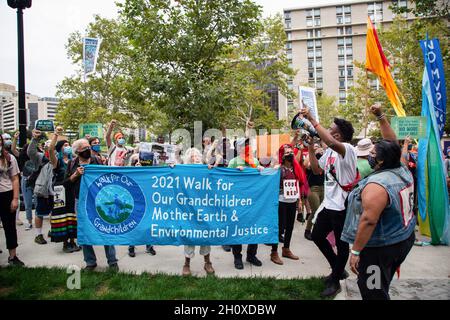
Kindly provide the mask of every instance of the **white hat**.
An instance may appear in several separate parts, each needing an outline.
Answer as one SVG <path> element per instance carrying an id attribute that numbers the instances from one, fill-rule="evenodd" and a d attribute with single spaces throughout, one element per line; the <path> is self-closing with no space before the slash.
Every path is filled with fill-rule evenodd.
<path id="1" fill-rule="evenodd" d="M 3 139 L 6 140 L 10 140 L 11 139 L 11 135 L 7 133 L 3 133 L 2 136 Z"/>
<path id="2" fill-rule="evenodd" d="M 357 156 L 361 157 L 368 156 L 370 153 L 370 151 L 373 147 L 374 146 L 371 140 L 367 138 L 361 139 L 358 143 L 356 148 Z"/>

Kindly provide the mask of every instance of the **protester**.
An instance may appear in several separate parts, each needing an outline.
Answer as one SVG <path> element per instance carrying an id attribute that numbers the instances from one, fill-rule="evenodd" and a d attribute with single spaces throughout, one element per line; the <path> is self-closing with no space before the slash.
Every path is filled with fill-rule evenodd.
<path id="1" fill-rule="evenodd" d="M 21 188 L 22 197 L 26 214 L 27 223 L 24 230 L 28 231 L 32 229 L 32 224 L 33 216 L 32 214 L 33 206 L 35 203 L 34 191 L 32 186 L 28 184 L 28 179 L 30 176 L 37 168 L 35 168 L 34 164 L 28 156 L 28 149 L 29 143 L 26 143 L 20 151 L 19 153 L 18 160 L 19 169 L 21 173 L 20 190 Z M 31 131 L 27 131 L 27 136 L 31 141 L 32 135 Z M 14 144 L 13 140 L 13 147 L 15 150 Z M 42 150 L 38 150 L 38 151 L 42 153 Z"/>
<path id="2" fill-rule="evenodd" d="M 252 149 L 250 145 L 250 140 L 247 138 L 239 138 L 236 142 L 236 149 L 238 156 L 230 160 L 228 167 L 231 168 L 236 168 L 242 171 L 246 167 L 257 168 L 262 171 L 263 167 L 259 166 L 259 162 L 253 155 Z M 247 256 L 246 261 L 250 263 L 255 266 L 262 266 L 262 262 L 256 257 L 258 245 L 256 244 L 249 244 L 247 248 Z M 234 258 L 234 262 L 235 268 L 240 270 L 244 268 L 242 260 L 242 245 L 231 245 Z"/>
<path id="3" fill-rule="evenodd" d="M 37 147 L 42 135 L 41 131 L 37 130 L 33 130 L 33 137 L 28 147 L 27 152 L 30 159 L 33 163 L 34 168 L 37 168 L 31 175 L 28 180 L 28 184 L 32 186 L 36 200 L 35 225 L 36 234 L 35 241 L 38 244 L 47 244 L 42 232 L 43 219 L 51 214 L 54 207 L 54 171 L 57 167 L 58 163 L 55 152 L 50 152 L 49 148 L 51 141 L 46 141 L 44 149 L 44 153 L 40 152 Z"/>
<path id="4" fill-rule="evenodd" d="M 17 240 L 16 219 L 16 211 L 18 207 L 19 195 L 19 170 L 17 160 L 7 152 L 4 143 L 3 137 L 0 135 L 0 218 L 2 222 L 6 240 L 6 246 L 9 251 L 8 264 L 15 266 L 22 266 L 25 264 L 17 257 L 16 250 L 18 246 Z"/>
<path id="5" fill-rule="evenodd" d="M 312 241 L 312 237 L 311 234 L 313 226 L 313 218 L 315 213 L 318 209 L 320 205 L 323 201 L 324 195 L 324 177 L 323 170 L 319 168 L 319 174 L 315 174 L 311 168 L 310 159 L 309 161 L 309 155 L 305 158 L 304 164 L 306 169 L 307 179 L 310 188 L 310 192 L 307 200 L 309 202 L 311 210 L 307 218 L 307 223 L 304 234 L 304 237 L 308 240 Z M 324 151 L 319 143 L 314 144 L 314 149 L 315 157 L 319 160 L 323 155 Z"/>
<path id="6" fill-rule="evenodd" d="M 191 275 L 190 264 L 191 259 L 195 256 L 195 245 L 184 245 L 185 262 L 182 271 L 183 276 L 187 276 Z M 202 154 L 197 148 L 191 148 L 186 151 L 184 159 L 184 164 L 202 164 Z M 216 273 L 212 265 L 210 258 L 211 247 L 209 246 L 200 246 L 200 255 L 204 256 L 204 269 L 206 273 L 210 275 Z"/>
<path id="7" fill-rule="evenodd" d="M 279 160 L 281 173 L 280 178 L 279 205 L 278 213 L 279 221 L 283 220 L 285 222 L 283 226 L 279 225 L 279 235 L 284 234 L 284 245 L 282 249 L 282 257 L 284 257 L 295 260 L 299 260 L 299 257 L 293 254 L 289 248 L 296 216 L 296 204 L 299 200 L 300 196 L 300 184 L 305 183 L 300 180 L 299 170 L 300 166 L 294 156 L 294 152 L 292 146 L 288 144 L 280 146 L 279 153 Z M 276 264 L 282 265 L 283 263 L 278 254 L 278 243 L 272 245 L 272 249 L 270 257 L 272 262 Z M 285 183 L 291 183 L 295 184 L 296 193 L 287 195 L 287 191 L 283 188 Z"/>
<path id="8" fill-rule="evenodd" d="M 350 264 L 351 270 L 358 275 L 358 285 L 361 295 L 364 300 L 380 299 L 389 300 L 389 287 L 395 272 L 403 262 L 414 244 L 415 236 L 414 231 L 416 220 L 413 209 L 414 180 L 407 167 L 401 163 L 401 149 L 398 143 L 397 138 L 380 106 L 372 106 L 371 111 L 380 122 L 380 127 L 383 139 L 372 148 L 368 160 L 374 172 L 359 183 L 357 187 L 350 193 L 348 200 L 348 207 L 342 239 L 352 245 Z M 370 278 L 375 274 L 373 270 L 377 270 L 379 287 L 373 286 Z"/>
<path id="9" fill-rule="evenodd" d="M 371 140 L 367 138 L 364 138 L 359 141 L 356 148 L 357 158 L 357 167 L 360 174 L 361 178 L 362 179 L 366 177 L 373 172 L 373 170 L 370 166 L 368 161 L 368 157 L 373 147 L 373 144 Z"/>
<path id="10" fill-rule="evenodd" d="M 132 149 L 128 149 L 125 145 L 126 142 L 123 133 L 118 132 L 114 135 L 114 139 L 112 142 L 111 138 L 112 132 L 116 125 L 116 120 L 112 120 L 108 128 L 106 135 L 106 141 L 108 149 L 108 157 L 107 164 L 110 166 L 126 166 L 128 159 L 132 152 Z"/>
<path id="11" fill-rule="evenodd" d="M 417 180 L 417 176 L 416 172 L 417 168 L 417 155 L 413 151 L 413 147 L 411 139 L 408 135 L 404 140 L 402 151 L 401 160 L 405 165 L 408 169 L 412 175 L 414 180 L 414 208 L 413 210 L 416 217 L 418 213 L 418 199 Z"/>
<path id="12" fill-rule="evenodd" d="M 84 165 L 91 164 L 102 165 L 102 164 L 97 157 L 92 156 L 89 142 L 85 139 L 78 139 L 72 145 L 72 150 L 76 157 L 69 162 L 65 176 L 64 185 L 69 191 L 69 195 L 74 203 L 75 213 L 77 213 L 77 205 L 79 197 L 81 178 L 84 173 Z M 84 260 L 86 263 L 86 270 L 94 270 L 97 266 L 95 252 L 92 245 L 82 245 Z M 116 253 L 114 246 L 105 245 L 104 248 L 108 265 L 111 270 L 118 271 L 119 269 L 117 262 Z"/>
<path id="13" fill-rule="evenodd" d="M 202 161 L 203 163 L 207 163 L 207 155 L 212 146 L 212 144 L 211 137 L 209 137 L 205 136 L 202 141 L 203 150 L 202 157 Z"/>
<path id="14" fill-rule="evenodd" d="M 107 159 L 101 154 L 101 148 L 100 139 L 97 137 L 90 137 L 88 140 L 91 147 L 92 155 L 98 157 L 100 161 L 102 164 L 106 164 L 107 163 Z"/>
<path id="15" fill-rule="evenodd" d="M 63 242 L 63 252 L 70 253 L 80 251 L 81 249 L 75 242 L 77 235 L 77 220 L 74 206 L 74 202 L 68 190 L 64 187 L 64 196 L 65 202 L 59 206 L 55 206 L 52 211 L 51 218 L 51 241 L 58 243 Z M 55 186 L 63 186 L 66 172 L 70 161 L 72 158 L 72 148 L 67 140 L 61 140 L 57 142 L 57 140 L 62 134 L 63 129 L 61 127 L 57 127 L 52 139 L 49 150 L 51 154 L 56 152 L 57 158 L 57 165 L 54 171 Z"/>
<path id="16" fill-rule="evenodd" d="M 313 241 L 320 250 L 327 260 L 332 270 L 331 274 L 325 278 L 326 289 L 320 294 L 325 297 L 333 296 L 341 291 L 339 280 L 347 278 L 348 274 L 345 269 L 349 254 L 349 244 L 341 240 L 341 235 L 346 213 L 346 199 L 349 192 L 359 180 L 359 176 L 357 173 L 357 158 L 355 149 L 350 143 L 353 137 L 354 131 L 352 124 L 344 119 L 335 118 L 332 125 L 329 130 L 322 127 L 312 116 L 309 109 L 304 107 L 300 112 L 303 116 L 309 120 L 323 142 L 329 147 L 318 161 L 314 151 L 313 139 L 309 137 L 309 157 L 312 169 L 315 174 L 320 174 L 320 168 L 324 170 L 325 174 L 325 180 L 323 208 L 319 213 L 312 232 Z M 336 239 L 337 255 L 334 251 L 326 236 L 333 230 Z"/>

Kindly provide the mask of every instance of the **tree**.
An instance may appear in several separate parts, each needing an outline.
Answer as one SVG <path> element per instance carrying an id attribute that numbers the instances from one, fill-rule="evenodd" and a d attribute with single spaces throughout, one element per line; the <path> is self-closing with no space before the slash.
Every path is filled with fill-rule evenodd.
<path id="1" fill-rule="evenodd" d="M 394 4 L 390 7 L 393 12 L 398 14 L 407 13 L 411 13 L 418 17 L 425 17 L 448 18 L 450 15 L 450 2 L 447 0 L 409 0 L 409 7 L 399 7 L 398 5 Z"/>
<path id="2" fill-rule="evenodd" d="M 326 128 L 330 127 L 333 122 L 334 118 L 340 116 L 338 109 L 336 106 L 336 101 L 335 97 L 326 95 L 325 91 L 317 94 L 317 99 L 318 111 L 319 115 L 320 123 Z"/>

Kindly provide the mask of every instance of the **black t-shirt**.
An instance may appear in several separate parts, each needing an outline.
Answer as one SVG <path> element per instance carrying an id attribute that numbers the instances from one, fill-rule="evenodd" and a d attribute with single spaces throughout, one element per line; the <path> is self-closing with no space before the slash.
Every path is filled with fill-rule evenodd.
<path id="1" fill-rule="evenodd" d="M 306 169 L 307 179 L 309 186 L 323 186 L 324 184 L 324 174 L 321 174 L 315 175 L 311 169 Z"/>
<path id="2" fill-rule="evenodd" d="M 80 166 L 78 156 L 74 159 L 70 160 L 68 164 L 67 165 L 67 169 L 65 174 L 64 185 L 67 191 L 66 195 L 70 195 L 71 200 L 73 200 L 78 199 L 80 190 L 81 177 L 80 177 L 74 182 L 71 181 L 70 178 Z M 91 159 L 90 164 L 101 165 L 103 165 L 99 159 L 99 158 L 95 156 L 91 156 Z M 68 201 L 70 200 L 65 200 Z"/>

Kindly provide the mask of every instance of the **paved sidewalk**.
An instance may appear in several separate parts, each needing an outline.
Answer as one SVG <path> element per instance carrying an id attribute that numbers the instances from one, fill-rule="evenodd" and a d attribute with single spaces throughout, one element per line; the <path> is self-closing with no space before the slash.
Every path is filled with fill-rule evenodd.
<path id="1" fill-rule="evenodd" d="M 270 262 L 270 247 L 263 244 L 258 247 L 258 257 L 263 263 L 263 267 L 254 267 L 245 261 L 245 245 L 243 252 L 244 270 L 235 270 L 232 253 L 227 253 L 217 246 L 212 248 L 211 258 L 218 277 L 248 277 L 257 276 L 283 278 L 300 278 L 317 277 L 328 275 L 330 271 L 324 258 L 314 244 L 303 237 L 304 225 L 296 222 L 290 250 L 300 257 L 299 261 L 282 258 L 284 265 L 280 266 Z M 402 267 L 401 272 L 400 287 L 403 288 L 403 281 L 407 281 L 405 286 L 415 286 L 414 293 L 408 296 L 399 295 L 402 298 L 416 297 L 422 299 L 442 296 L 439 290 L 448 291 L 448 286 L 450 271 L 450 247 L 442 246 L 432 246 L 420 247 L 414 246 Z M 143 272 L 174 274 L 181 275 L 182 267 L 184 263 L 183 246 L 155 246 L 156 257 L 145 253 L 145 246 L 136 247 L 136 258 L 129 258 L 126 246 L 116 246 L 120 270 L 139 274 Z M 18 226 L 19 246 L 17 250 L 19 258 L 29 267 L 41 266 L 58 267 L 67 267 L 71 265 L 76 265 L 82 268 L 84 264 L 82 252 L 70 253 L 62 253 L 62 244 L 49 243 L 45 245 L 34 244 L 35 230 L 25 231 L 25 226 Z M 355 299 L 358 290 L 355 282 L 356 276 L 352 274 L 346 282 L 349 294 L 343 295 L 347 292 L 345 287 L 337 299 Z M 206 276 L 203 267 L 203 258 L 199 256 L 197 247 L 196 255 L 191 262 L 191 269 L 194 276 Z M 0 229 L 0 247 L 4 251 L 0 256 L 0 266 L 7 266 L 7 254 L 3 229 Z M 103 248 L 95 247 L 98 260 L 99 269 L 106 268 L 107 265 Z M 50 225 L 47 218 L 44 222 L 44 235 L 47 240 L 47 233 Z M 25 214 L 21 211 L 21 220 L 25 221 Z M 393 290 L 397 287 L 394 279 Z M 434 291 L 429 288 L 441 288 Z M 279 247 L 280 257 L 282 243 Z"/>

